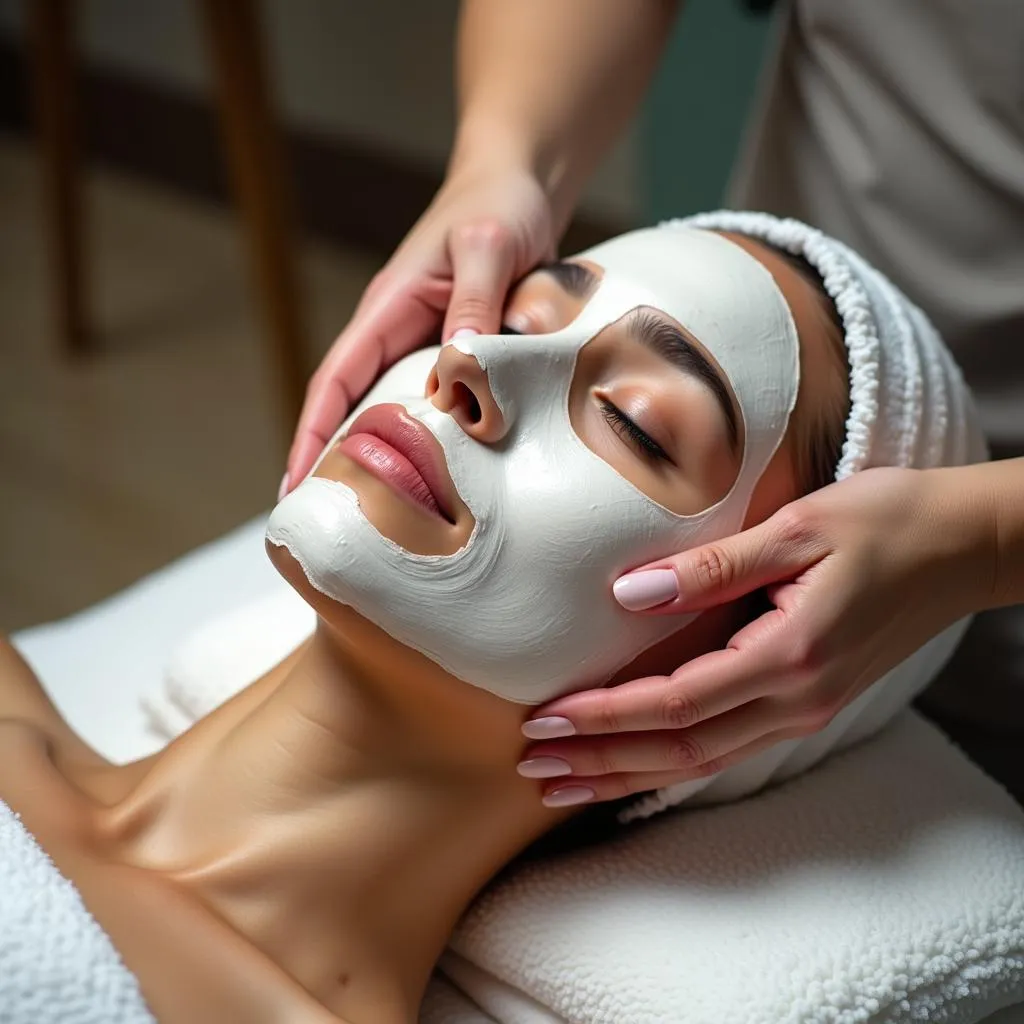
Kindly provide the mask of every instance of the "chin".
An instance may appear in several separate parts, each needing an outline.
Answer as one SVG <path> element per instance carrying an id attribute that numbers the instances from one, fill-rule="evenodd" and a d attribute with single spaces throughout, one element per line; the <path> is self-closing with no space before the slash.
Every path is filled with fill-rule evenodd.
<path id="1" fill-rule="evenodd" d="M 279 573 L 318 614 L 323 615 L 322 603 L 336 604 L 332 600 L 312 586 L 299 563 L 285 546 L 276 544 L 268 539 L 265 542 L 265 550 L 271 562 Z"/>

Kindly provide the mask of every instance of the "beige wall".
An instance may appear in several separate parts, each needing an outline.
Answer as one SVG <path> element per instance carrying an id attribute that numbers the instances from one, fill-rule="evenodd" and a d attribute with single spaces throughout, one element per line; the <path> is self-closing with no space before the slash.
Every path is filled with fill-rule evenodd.
<path id="1" fill-rule="evenodd" d="M 458 0 L 263 0 L 264 21 L 278 103 L 291 124 L 327 134 L 367 141 L 377 147 L 432 167 L 443 167 L 452 132 L 453 119 L 451 83 L 452 39 Z M 193 92 L 206 88 L 206 65 L 197 18 L 197 4 L 187 0 L 78 0 L 81 23 L 81 52 L 86 59 Z M 584 203 L 589 211 L 618 219 L 635 220 L 639 214 L 635 137 L 628 137 L 597 173 Z M 25 0 L 0 0 L 0 28 L 17 31 Z"/>

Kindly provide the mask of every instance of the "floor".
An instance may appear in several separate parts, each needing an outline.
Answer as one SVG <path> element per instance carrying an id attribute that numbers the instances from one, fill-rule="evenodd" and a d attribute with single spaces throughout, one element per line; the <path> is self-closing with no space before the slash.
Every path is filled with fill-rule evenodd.
<path id="1" fill-rule="evenodd" d="M 91 172 L 87 185 L 90 291 L 99 352 L 83 360 L 71 360 L 59 351 L 53 323 L 35 154 L 27 145 L 0 136 L 0 473 L 0 633 L 62 616 L 92 603 L 267 508 L 277 491 L 289 438 L 281 423 L 237 223 L 229 211 L 190 200 L 102 170 Z M 345 322 L 376 266 L 376 256 L 305 245 L 301 269 L 311 331 L 310 356 L 313 363 Z"/>

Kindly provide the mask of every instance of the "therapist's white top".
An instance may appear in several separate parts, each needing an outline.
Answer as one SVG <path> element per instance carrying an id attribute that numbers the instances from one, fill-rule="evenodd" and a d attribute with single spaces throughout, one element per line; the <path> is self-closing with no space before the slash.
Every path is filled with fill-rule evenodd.
<path id="1" fill-rule="evenodd" d="M 888 275 L 933 318 L 958 359 L 976 396 L 995 456 L 1024 454 L 1024 0 L 792 0 L 780 14 L 778 41 L 758 93 L 756 113 L 731 186 L 730 205 L 799 217 L 845 241 Z M 1014 609 L 980 617 L 958 660 L 970 669 L 971 685 L 950 687 L 941 694 L 944 704 L 957 715 L 1024 734 L 1024 612 Z"/>

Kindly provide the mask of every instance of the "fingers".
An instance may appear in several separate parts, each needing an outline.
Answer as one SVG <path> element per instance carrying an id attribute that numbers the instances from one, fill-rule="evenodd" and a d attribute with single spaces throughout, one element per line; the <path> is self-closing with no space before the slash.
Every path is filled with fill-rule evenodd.
<path id="1" fill-rule="evenodd" d="M 493 334 L 498 332 L 508 290 L 511 283 L 516 261 L 512 233 L 497 221 L 478 221 L 459 228 L 450 236 L 449 245 L 453 283 L 451 297 L 442 335 L 446 341 L 457 331 L 470 331 L 480 334 Z"/>
<path id="2" fill-rule="evenodd" d="M 737 709 L 709 719 L 691 728 L 601 735 L 541 743 L 532 747 L 520 765 L 520 773 L 531 778 L 530 767 L 540 761 L 537 771 L 558 766 L 548 763 L 552 758 L 566 762 L 574 775 L 604 775 L 620 772 L 676 771 L 685 773 L 701 768 L 709 772 L 718 771 L 717 762 L 732 751 L 753 741 L 776 727 L 780 709 L 764 706 L 778 702 L 768 698 L 750 702 Z"/>
<path id="3" fill-rule="evenodd" d="M 689 781 L 707 778 L 748 759 L 768 748 L 789 738 L 785 732 L 764 734 L 716 759 L 688 769 L 675 768 L 652 771 L 625 771 L 599 775 L 580 775 L 574 774 L 552 779 L 544 785 L 541 799 L 546 806 L 557 807 L 617 799 Z"/>
<path id="4" fill-rule="evenodd" d="M 540 739 L 553 735 L 544 725 L 534 726 L 533 721 L 560 717 L 570 722 L 577 736 L 668 729 L 683 729 L 728 711 L 767 692 L 773 663 L 753 665 L 737 651 L 729 648 L 698 657 L 668 676 L 652 676 L 610 687 L 578 692 L 544 705 L 522 729 L 527 738 Z"/>
<path id="5" fill-rule="evenodd" d="M 295 486 L 310 470 L 327 441 L 333 436 L 343 419 L 380 373 L 398 358 L 423 345 L 436 330 L 447 306 L 443 337 L 447 339 L 458 329 L 490 334 L 499 331 L 505 299 L 515 268 L 514 242 L 508 229 L 496 221 L 477 221 L 454 231 L 449 239 L 450 279 L 441 280 L 425 274 L 411 281 L 394 272 L 383 275 L 372 284 L 352 321 L 336 342 L 310 382 L 288 461 L 286 490 Z"/>
<path id="6" fill-rule="evenodd" d="M 285 493 L 290 490 L 308 474 L 325 445 L 345 417 L 352 403 L 342 376 L 328 375 L 311 381 L 288 458 L 286 482 L 281 485 Z"/>
<path id="7" fill-rule="evenodd" d="M 702 610 L 732 601 L 777 581 L 792 578 L 828 553 L 823 540 L 801 513 L 799 500 L 760 524 L 733 536 L 709 543 L 639 568 L 619 578 L 612 589 L 616 599 L 628 611 L 650 610 L 670 614 Z"/>
<path id="8" fill-rule="evenodd" d="M 618 685 L 576 692 L 539 707 L 521 729 L 527 738 L 537 740 L 567 736 L 687 728 L 778 691 L 792 672 L 793 660 L 791 656 L 787 613 L 772 608 L 743 627 L 722 650 L 715 650 L 692 659 L 668 676 L 651 676 Z"/>
<path id="9" fill-rule="evenodd" d="M 436 282 L 428 280 L 411 284 L 384 277 L 369 288 L 352 321 L 336 341 L 310 381 L 287 463 L 287 490 L 296 486 L 310 470 L 325 445 L 360 398 L 384 369 L 398 358 L 423 344 L 437 328 L 447 297 L 447 288 L 439 288 Z"/>

